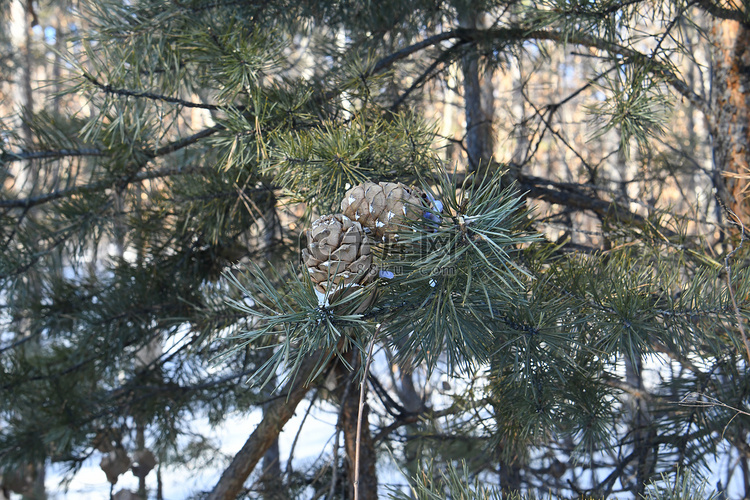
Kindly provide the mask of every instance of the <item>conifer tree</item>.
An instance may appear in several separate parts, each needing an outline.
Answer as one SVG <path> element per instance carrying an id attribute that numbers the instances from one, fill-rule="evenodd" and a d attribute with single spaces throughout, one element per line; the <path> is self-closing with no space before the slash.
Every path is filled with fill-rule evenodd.
<path id="1" fill-rule="evenodd" d="M 207 498 L 444 498 L 611 497 L 692 498 L 710 495 L 703 478 L 719 479 L 716 495 L 750 495 L 748 384 L 750 288 L 746 236 L 748 159 L 746 62 L 748 16 L 744 6 L 707 0 L 656 2 L 607 0 L 353 2 L 97 0 L 63 8 L 76 24 L 54 53 L 65 62 L 52 77 L 59 96 L 33 100 L 33 109 L 4 108 L 0 164 L 0 323 L 0 462 L 3 488 L 27 494 L 40 463 L 66 464 L 71 475 L 94 456 L 115 493 L 117 480 L 130 472 L 139 479 L 138 498 L 162 497 L 152 478 L 175 467 L 219 460 L 219 453 L 204 436 L 183 439 L 196 418 L 220 426 L 230 415 L 262 412 L 261 421 L 209 490 L 194 494 Z M 296 471 L 273 445 L 303 401 L 335 410 L 335 436 L 314 464 Z M 401 471 L 409 489 L 391 491 L 377 473 L 388 467 Z M 740 471 L 716 469 L 722 460 L 740 464 Z M 49 81 L 33 90 L 45 97 Z"/>

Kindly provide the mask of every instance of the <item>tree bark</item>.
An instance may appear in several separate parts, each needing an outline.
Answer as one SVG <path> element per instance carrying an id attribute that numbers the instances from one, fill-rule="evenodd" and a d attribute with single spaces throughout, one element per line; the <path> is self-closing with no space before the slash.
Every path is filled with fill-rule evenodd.
<path id="1" fill-rule="evenodd" d="M 241 493 L 244 483 L 260 461 L 276 440 L 284 426 L 294 414 L 296 408 L 316 381 L 307 382 L 321 358 L 319 354 L 309 358 L 302 363 L 295 377 L 290 380 L 281 391 L 279 398 L 269 403 L 265 409 L 263 418 L 241 449 L 235 456 L 230 465 L 223 473 L 217 484 L 207 497 L 207 500 L 233 500 Z"/>
<path id="2" fill-rule="evenodd" d="M 715 20 L 711 30 L 713 75 L 712 88 L 712 108 L 716 116 L 716 130 L 713 138 L 714 160 L 715 164 L 714 183 L 723 202 L 742 220 L 745 225 L 750 224 L 750 205 L 747 201 L 750 190 L 750 153 L 749 149 L 750 119 L 750 29 L 736 21 L 726 20 Z"/>
<path id="3" fill-rule="evenodd" d="M 654 436 L 649 430 L 651 419 L 646 401 L 636 394 L 625 394 L 627 409 L 630 413 L 630 420 L 633 449 L 636 459 L 635 480 L 632 484 L 631 491 L 636 499 L 644 496 L 646 486 L 653 473 L 654 462 L 653 441 Z M 643 362 L 639 353 L 634 360 L 627 353 L 624 357 L 626 383 L 640 392 L 644 391 L 643 379 Z"/>
<path id="4" fill-rule="evenodd" d="M 144 424 L 137 419 L 136 430 L 136 445 L 137 451 L 142 452 L 145 448 L 145 428 Z M 139 499 L 144 500 L 148 499 L 145 477 L 146 479 L 146 475 L 138 475 L 138 491 L 137 495 Z"/>
<path id="5" fill-rule="evenodd" d="M 480 180 L 492 167 L 495 144 L 493 121 L 494 117 L 494 87 L 492 81 L 492 66 L 487 64 L 484 68 L 480 63 L 480 55 L 474 44 L 462 61 L 463 85 L 464 95 L 466 126 L 465 144 L 469 162 L 470 171 L 476 172 Z M 483 15 L 474 11 L 459 14 L 461 27 L 471 29 L 484 28 Z"/>
<path id="6" fill-rule="evenodd" d="M 31 146 L 32 138 L 32 132 L 28 125 L 32 112 L 33 105 L 32 80 L 32 61 L 31 54 L 32 32 L 31 0 L 14 0 L 11 4 L 10 10 L 11 14 L 11 23 L 10 30 L 12 43 L 20 55 L 20 60 L 17 61 L 20 66 L 20 70 L 15 81 L 15 102 L 21 109 L 23 121 L 20 128 L 27 147 Z"/>
<path id="7" fill-rule="evenodd" d="M 13 89 L 13 100 L 15 105 L 21 112 L 19 128 L 24 145 L 24 149 L 31 150 L 33 142 L 32 130 L 29 124 L 32 120 L 34 103 L 32 85 L 33 64 L 31 47 L 33 39 L 32 28 L 37 21 L 33 9 L 32 0 L 12 0 L 9 7 L 10 19 L 9 31 L 12 46 L 19 56 L 16 62 L 20 71 L 16 72 Z M 31 196 L 38 182 L 38 174 L 33 168 L 30 162 L 22 162 L 13 173 L 15 180 L 15 189 L 20 193 L 27 196 Z M 42 462 L 27 465 L 32 472 L 33 481 L 30 485 L 30 491 L 21 496 L 25 499 L 43 500 L 47 498 L 45 487 L 46 465 Z M 24 320 L 18 331 L 19 336 L 24 336 L 28 334 L 28 326 Z"/>

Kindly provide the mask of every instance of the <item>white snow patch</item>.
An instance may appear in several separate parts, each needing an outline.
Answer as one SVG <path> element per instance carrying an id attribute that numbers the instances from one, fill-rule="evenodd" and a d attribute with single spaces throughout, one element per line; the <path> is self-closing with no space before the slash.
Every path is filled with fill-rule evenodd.
<path id="1" fill-rule="evenodd" d="M 321 292 L 316 288 L 314 290 L 318 299 L 318 303 L 320 307 L 325 307 L 329 306 L 328 299 L 325 293 Z"/>

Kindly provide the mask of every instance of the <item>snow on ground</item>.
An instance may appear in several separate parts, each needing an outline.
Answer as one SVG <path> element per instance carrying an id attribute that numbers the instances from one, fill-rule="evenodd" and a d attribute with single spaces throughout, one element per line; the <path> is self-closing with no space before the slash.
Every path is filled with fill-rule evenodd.
<path id="1" fill-rule="evenodd" d="M 60 483 L 64 471 L 58 466 L 51 466 L 47 471 L 46 485 L 50 500 L 99 500 L 109 498 L 110 487 L 103 472 L 98 465 L 102 455 L 97 453 L 86 461 L 81 469 L 67 486 L 67 492 Z M 165 500 L 179 500 L 188 498 L 194 493 L 212 489 L 224 468 L 221 461 L 215 466 L 208 465 L 197 470 L 182 467 L 162 470 L 163 496 Z M 294 453 L 295 460 L 293 465 L 315 459 L 322 451 L 330 452 L 332 445 L 329 441 L 335 428 L 335 421 L 329 412 L 314 409 L 306 420 Z M 195 422 L 193 427 L 195 431 L 205 435 L 220 445 L 221 452 L 229 456 L 234 456 L 260 421 L 262 414 L 258 411 L 245 416 L 230 417 L 223 426 L 212 430 L 206 422 Z M 286 426 L 280 437 L 280 450 L 282 458 L 282 470 L 285 466 L 293 440 L 310 402 L 303 401 L 298 408 L 296 414 Z M 137 478 L 129 472 L 120 476 L 114 490 L 126 489 L 137 490 Z M 151 495 L 155 495 L 156 487 L 156 475 L 153 470 L 147 477 L 147 486 Z"/>
<path id="2" fill-rule="evenodd" d="M 303 470 L 316 460 L 327 460 L 332 450 L 336 417 L 334 408 L 324 403 L 316 402 L 301 431 L 294 452 L 293 468 Z M 50 500 L 105 500 L 109 498 L 109 486 L 104 473 L 99 466 L 101 455 L 97 453 L 87 461 L 65 490 L 60 484 L 63 470 L 57 465 L 48 469 L 46 484 Z M 163 494 L 164 500 L 183 500 L 198 492 L 212 489 L 224 468 L 224 462 L 217 459 L 216 464 L 194 469 L 183 467 L 162 470 Z M 223 454 L 233 457 L 260 421 L 261 413 L 257 411 L 245 416 L 230 416 L 221 427 L 212 429 L 206 421 L 195 421 L 193 427 L 195 432 L 206 436 L 219 446 Z M 309 406 L 309 401 L 305 400 L 298 406 L 296 414 L 286 426 L 280 437 L 281 466 L 284 470 L 294 440 Z M 725 454 L 720 454 L 717 461 L 707 464 L 707 490 L 715 488 L 720 477 L 726 474 L 727 469 L 736 469 L 738 465 Z M 386 456 L 378 468 L 382 485 L 403 485 L 407 482 Z M 664 369 L 664 360 L 656 356 L 646 358 L 644 365 L 644 382 L 649 390 L 656 385 L 660 370 Z M 729 498 L 742 498 L 741 472 L 736 470 L 727 489 Z M 115 487 L 115 493 L 121 489 L 137 490 L 137 480 L 130 472 L 121 476 Z M 155 498 L 156 484 L 156 474 L 152 471 L 146 479 L 151 498 Z M 433 403 L 448 404 L 447 397 L 436 392 L 432 394 Z M 380 371 L 389 369 L 377 355 L 372 369 Z M 455 391 L 461 386 L 461 379 L 451 379 Z M 382 495 L 388 495 L 385 487 Z M 630 498 L 629 494 L 620 498 Z"/>

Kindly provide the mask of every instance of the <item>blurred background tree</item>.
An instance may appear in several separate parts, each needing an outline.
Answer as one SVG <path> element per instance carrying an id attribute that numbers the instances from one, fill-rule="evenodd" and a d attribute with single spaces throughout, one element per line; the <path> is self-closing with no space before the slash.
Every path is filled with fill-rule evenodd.
<path id="1" fill-rule="evenodd" d="M 353 498 L 355 461 L 360 464 L 359 498 L 452 494 L 468 497 L 550 494 L 556 497 L 662 495 L 678 471 L 692 470 L 670 498 L 698 495 L 700 478 L 709 478 L 720 496 L 750 496 L 747 315 L 750 296 L 744 226 L 748 218 L 748 15 L 743 4 L 698 1 L 356 2 L 115 1 L 38 3 L 16 0 L 0 3 L 7 29 L 0 31 L 0 135 L 0 387 L 0 457 L 3 492 L 43 498 L 46 466 L 66 466 L 69 479 L 87 462 L 99 463 L 114 496 L 118 479 L 131 472 L 137 479 L 136 498 L 164 498 L 163 477 L 182 467 L 200 468 L 209 460 L 227 466 L 211 490 L 194 494 L 211 498 Z M 370 241 L 380 279 L 355 294 L 320 299 L 300 257 L 306 231 L 319 216 L 338 213 L 347 190 L 368 181 L 420 186 L 420 215 L 404 222 L 399 239 Z M 278 449 L 279 432 L 302 407 L 331 410 L 336 430 L 317 458 L 298 466 Z M 235 457 L 224 457 L 210 437 L 194 430 L 194 421 L 225 426 L 229 417 L 258 414 L 261 422 Z M 397 470 L 406 486 L 383 481 Z M 366 405 L 358 403 L 365 373 Z"/>

